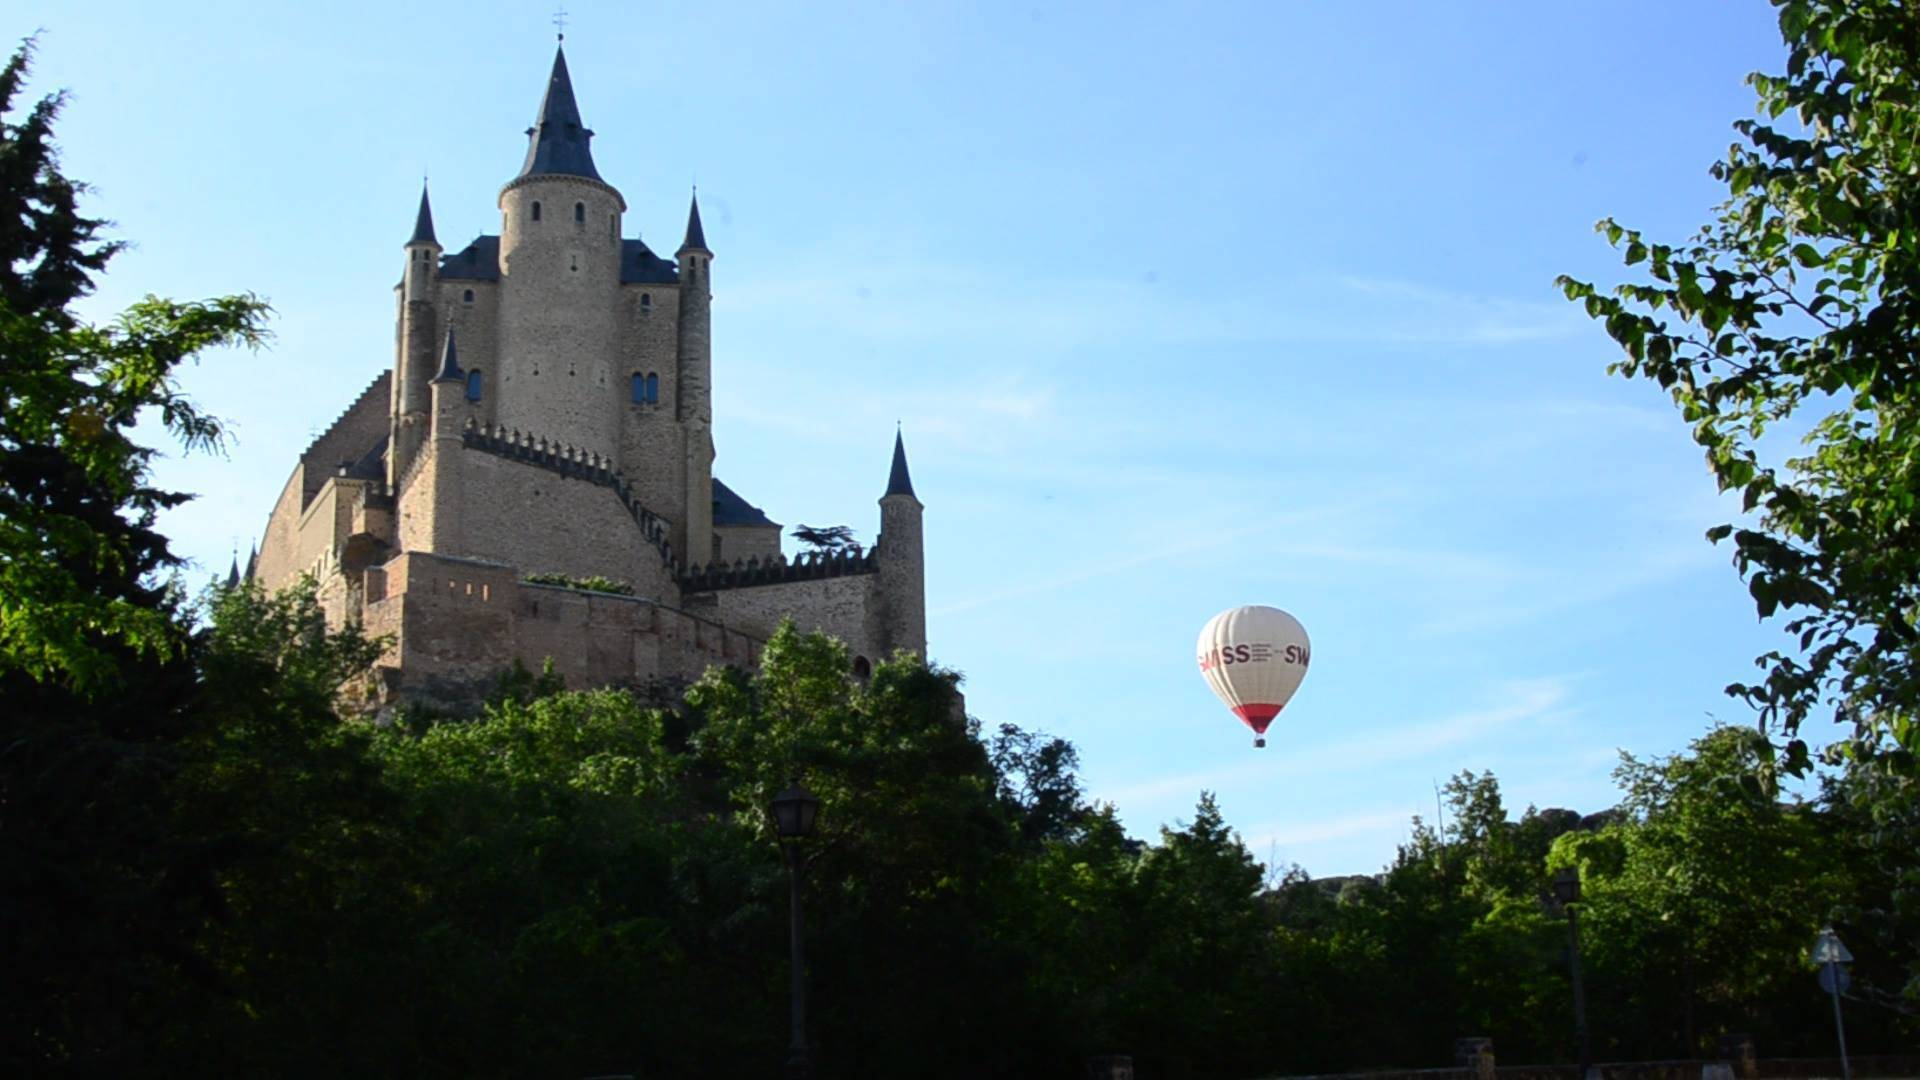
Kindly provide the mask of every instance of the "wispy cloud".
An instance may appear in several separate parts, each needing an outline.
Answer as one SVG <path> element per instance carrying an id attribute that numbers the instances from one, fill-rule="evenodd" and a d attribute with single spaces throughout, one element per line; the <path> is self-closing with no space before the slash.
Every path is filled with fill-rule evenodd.
<path id="1" fill-rule="evenodd" d="M 1423 759 L 1522 723 L 1536 723 L 1571 715 L 1567 702 L 1572 681 L 1564 676 L 1507 681 L 1497 686 L 1495 703 L 1426 721 L 1377 732 L 1316 749 L 1311 757 L 1296 755 L 1279 759 L 1259 758 L 1221 769 L 1154 780 L 1094 793 L 1117 804 L 1156 802 L 1205 790 L 1226 790 L 1247 782 L 1270 783 L 1279 777 L 1306 774 L 1325 776 L 1368 772 L 1395 762 Z"/>
<path id="2" fill-rule="evenodd" d="M 1144 565 L 1185 557 L 1198 552 L 1219 548 L 1240 538 L 1270 528 L 1264 524 L 1227 530 L 1200 530 L 1194 540 L 1156 547 L 1136 554 L 1081 566 L 1067 572 L 1030 581 L 995 591 L 976 594 L 933 610 L 929 614 L 939 616 L 959 613 L 1016 599 L 1054 591 L 1131 570 Z"/>
<path id="3" fill-rule="evenodd" d="M 1414 811 L 1398 809 L 1369 811 L 1309 822 L 1265 823 L 1242 831 L 1243 843 L 1257 856 L 1262 856 L 1269 848 L 1311 844 L 1359 835 L 1405 830 Z"/>
<path id="4" fill-rule="evenodd" d="M 1446 637 L 1497 630 L 1534 622 L 1549 616 L 1608 603 L 1627 595 L 1711 567 L 1725 558 L 1703 543 L 1631 553 L 1626 560 L 1567 568 L 1554 574 L 1532 573 L 1524 591 L 1515 588 L 1502 597 L 1487 597 L 1478 602 L 1447 610 L 1417 623 L 1413 630 L 1420 637 Z"/>
<path id="5" fill-rule="evenodd" d="M 1444 289 L 1407 281 L 1369 277 L 1343 276 L 1335 279 L 1350 291 L 1372 301 L 1370 324 L 1378 340 L 1462 344 L 1502 344 L 1560 338 L 1589 331 L 1590 323 L 1574 305 L 1548 300 L 1529 300 Z"/>
<path id="6" fill-rule="evenodd" d="M 885 343 L 989 341 L 1002 350 L 1010 340 L 1040 351 L 1109 344 L 1291 343 L 1466 344 L 1497 346 L 1571 336 L 1589 331 L 1586 319 L 1569 304 L 1439 288 L 1414 282 L 1360 276 L 1281 278 L 1249 283 L 1228 294 L 1183 295 L 1176 283 L 1130 278 L 1042 278 L 1027 274 L 1017 289 L 1009 289 L 1004 269 L 996 264 L 902 258 L 887 262 L 826 252 L 802 261 L 813 273 L 734 282 L 726 300 L 729 316 L 754 321 L 765 318 L 789 329 L 799 320 L 821 332 Z M 1169 300 L 1178 300 L 1179 318 L 1168 318 Z"/>
<path id="7" fill-rule="evenodd" d="M 1130 571 L 1145 565 L 1185 558 L 1196 553 L 1223 548 L 1249 536 L 1274 534 L 1287 529 L 1313 525 L 1325 527 L 1363 513 L 1377 505 L 1378 497 L 1360 497 L 1266 516 L 1236 525 L 1195 525 L 1182 531 L 1189 539 L 1089 562 L 1076 562 L 1069 568 L 992 591 L 977 593 L 931 610 L 929 615 L 944 616 L 1055 591 Z M 1262 545 L 1263 557 L 1277 557 L 1291 554 L 1290 547 Z"/>

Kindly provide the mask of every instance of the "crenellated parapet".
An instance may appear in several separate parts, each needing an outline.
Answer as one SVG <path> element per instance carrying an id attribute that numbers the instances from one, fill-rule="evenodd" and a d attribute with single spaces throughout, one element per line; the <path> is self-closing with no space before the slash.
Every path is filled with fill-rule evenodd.
<path id="1" fill-rule="evenodd" d="M 670 523 L 644 506 L 637 500 L 632 486 L 615 467 L 611 458 L 567 444 L 496 425 L 482 425 L 470 419 L 462 435 L 464 447 L 543 469 L 552 473 L 610 489 L 632 517 L 643 538 L 658 550 L 665 564 L 673 566 L 672 548 L 668 538 Z"/>
<path id="2" fill-rule="evenodd" d="M 701 592 L 878 573 L 880 565 L 878 551 L 870 550 L 865 552 L 808 552 L 790 561 L 784 555 L 765 560 L 754 558 L 690 568 L 680 576 L 682 591 Z"/>

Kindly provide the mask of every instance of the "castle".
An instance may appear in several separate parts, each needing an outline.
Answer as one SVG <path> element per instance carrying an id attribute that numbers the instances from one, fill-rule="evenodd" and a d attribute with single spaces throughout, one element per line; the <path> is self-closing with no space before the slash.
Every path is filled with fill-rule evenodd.
<path id="1" fill-rule="evenodd" d="M 330 626 L 354 623 L 391 641 L 373 691 L 381 702 L 470 703 L 517 661 L 535 671 L 548 660 L 571 687 L 694 677 L 714 662 L 752 666 L 765 639 L 785 616 L 846 641 L 858 676 L 897 649 L 926 654 L 921 511 L 898 432 L 880 512 L 880 536 L 871 550 L 784 557 L 778 524 L 714 476 L 709 248 L 694 195 L 683 241 L 671 260 L 621 232 L 625 200 L 595 167 L 562 49 L 556 55 L 523 165 L 500 191 L 501 228 L 449 256 L 438 243 L 424 187 L 397 292 L 395 360 L 300 457 L 274 507 L 247 577 L 272 591 L 312 574 Z M 625 584 L 632 596 L 572 586 L 591 577 Z"/>

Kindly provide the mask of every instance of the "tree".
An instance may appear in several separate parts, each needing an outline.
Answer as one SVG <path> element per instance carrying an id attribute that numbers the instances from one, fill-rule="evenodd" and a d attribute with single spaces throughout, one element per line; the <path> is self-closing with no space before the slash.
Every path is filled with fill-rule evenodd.
<path id="1" fill-rule="evenodd" d="M 1583 879 L 1582 934 L 1590 964 L 1589 986 L 1631 989 L 1592 995 L 1593 1030 L 1613 1044 L 1607 1052 L 1642 1057 L 1692 1056 L 1710 1048 L 1713 1034 L 1728 1031 L 1767 1031 L 1779 1053 L 1812 1052 L 1821 1040 L 1819 1005 L 1802 958 L 1814 934 L 1849 890 L 1843 859 L 1836 857 L 1812 806 L 1786 801 L 1758 770 L 1767 750 L 1765 737 L 1748 727 L 1718 727 L 1693 742 L 1685 753 L 1645 761 L 1624 753 L 1614 776 L 1624 793 L 1622 819 L 1598 832 L 1562 836 L 1549 859 L 1553 866 L 1579 866 Z"/>
<path id="2" fill-rule="evenodd" d="M 211 984 L 216 978 L 193 947 L 202 922 L 215 907 L 218 846 L 180 833 L 175 818 L 181 744 L 207 716 L 194 710 L 193 639 L 177 593 L 159 576 L 179 563 L 153 525 L 156 514 L 186 497 L 149 486 L 148 464 L 155 451 L 133 441 L 134 422 L 150 412 L 189 450 L 217 447 L 222 429 L 176 390 L 172 372 L 205 348 L 260 342 L 266 305 L 246 295 L 186 304 L 149 297 L 104 327 L 85 324 L 71 310 L 120 246 L 98 238 L 105 224 L 76 210 L 85 188 L 61 174 L 51 132 L 63 99 L 50 95 L 15 119 L 32 52 L 30 40 L 0 69 L 0 701 L 0 895 L 7 897 L 0 960 L 10 974 L 0 995 L 0 1070 L 25 1075 L 47 1068 L 137 1068 L 141 1046 L 166 1037 L 165 1004 L 180 981 Z"/>
<path id="3" fill-rule="evenodd" d="M 791 532 L 792 536 L 813 550 L 830 553 L 845 551 L 858 555 L 862 550 L 862 545 L 855 540 L 851 527 L 843 525 L 816 527 L 802 524 L 795 526 Z"/>
<path id="4" fill-rule="evenodd" d="M 1760 116 L 1734 124 L 1742 138 L 1712 170 L 1729 192 L 1714 221 L 1685 244 L 1656 243 L 1608 219 L 1598 227 L 1647 276 L 1606 293 L 1564 275 L 1559 283 L 1627 352 L 1613 372 L 1654 381 L 1672 394 L 1723 491 L 1738 491 L 1750 518 L 1708 530 L 1715 543 L 1731 537 L 1733 558 L 1763 619 L 1784 614 L 1799 651 L 1775 650 L 1757 659 L 1763 677 L 1728 689 L 1757 708 L 1762 724 L 1787 738 L 1784 768 L 1803 772 L 1812 760 L 1800 732 L 1805 719 L 1828 706 L 1852 729 L 1843 751 L 1914 777 L 1920 729 L 1920 443 L 1920 10 L 1902 0 L 1774 0 L 1788 53 L 1785 76 L 1753 74 Z M 1807 453 L 1775 461 L 1766 438 L 1803 432 Z"/>

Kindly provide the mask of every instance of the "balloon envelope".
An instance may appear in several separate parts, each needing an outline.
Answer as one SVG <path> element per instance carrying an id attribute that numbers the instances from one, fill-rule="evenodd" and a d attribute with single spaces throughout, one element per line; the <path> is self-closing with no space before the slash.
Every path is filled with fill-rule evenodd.
<path id="1" fill-rule="evenodd" d="M 1250 605 L 1224 611 L 1209 621 L 1200 633 L 1197 648 L 1200 672 L 1212 690 L 1256 735 L 1255 746 L 1265 746 L 1264 732 L 1296 692 L 1310 662 L 1310 644 L 1303 626 L 1287 612 L 1268 606 Z"/>

